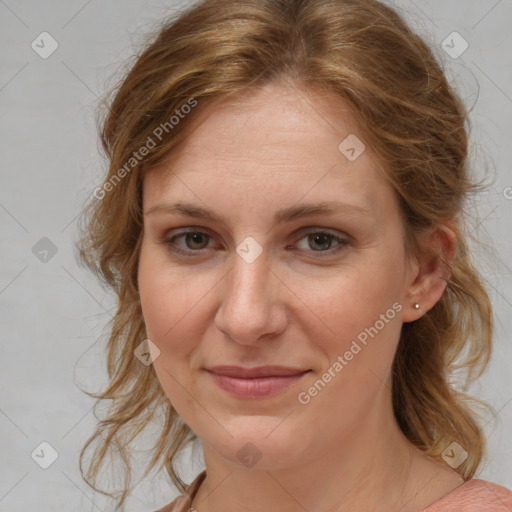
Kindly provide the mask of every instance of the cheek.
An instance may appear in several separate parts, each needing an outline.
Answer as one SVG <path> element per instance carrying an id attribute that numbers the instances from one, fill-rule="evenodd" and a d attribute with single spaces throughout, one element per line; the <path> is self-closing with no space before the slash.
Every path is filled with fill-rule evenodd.
<path id="1" fill-rule="evenodd" d="M 138 281 L 140 300 L 147 332 L 149 338 L 153 338 L 158 345 L 168 338 L 172 339 L 171 333 L 179 329 L 180 320 L 192 310 L 199 300 L 201 290 L 197 288 L 198 283 L 192 283 L 190 276 L 182 273 L 178 267 L 174 267 L 164 260 L 161 254 L 147 243 L 142 243 L 138 271 Z"/>
<path id="2" fill-rule="evenodd" d="M 157 251 L 143 243 L 141 249 L 138 271 L 138 282 L 141 305 L 147 336 L 159 349 L 160 354 L 153 363 L 160 381 L 165 384 L 164 388 L 166 392 L 173 382 L 169 375 L 174 375 L 176 371 L 176 363 L 183 358 L 190 345 L 190 339 L 186 345 L 185 340 L 179 336 L 180 318 L 184 317 L 189 309 L 187 297 L 183 293 L 185 288 L 180 284 L 180 280 L 173 276 L 172 268 L 166 268 L 165 264 L 158 258 Z"/>
<path id="3" fill-rule="evenodd" d="M 184 411 L 191 397 L 183 390 L 192 388 L 195 372 L 202 362 L 201 342 L 204 338 L 204 330 L 214 321 L 208 304 L 209 296 L 213 291 L 218 280 L 218 273 L 204 273 L 200 275 L 189 268 L 171 264 L 163 252 L 143 243 L 140 255 L 138 273 L 138 282 L 141 305 L 147 336 L 158 348 L 160 353 L 154 362 L 154 367 L 162 387 L 177 410 Z"/>
<path id="4" fill-rule="evenodd" d="M 337 425 L 342 430 L 354 428 L 368 411 L 372 409 L 376 400 L 387 385 L 401 329 L 401 303 L 387 301 L 377 294 L 367 307 L 357 300 L 340 302 L 337 306 L 331 303 L 331 324 L 337 336 L 330 336 L 328 340 L 324 339 L 316 347 L 325 354 L 324 366 L 303 383 L 297 397 L 300 411 L 309 417 L 314 417 L 318 427 L 323 423 L 324 429 L 335 437 L 332 425 Z"/>
<path id="5" fill-rule="evenodd" d="M 185 390 L 190 388 L 188 364 L 191 352 L 197 344 L 193 343 L 195 336 L 187 322 L 187 315 L 193 308 L 194 303 L 198 300 L 193 293 L 186 295 L 185 291 L 194 288 L 188 286 L 179 273 L 178 269 L 175 271 L 159 258 L 157 253 L 143 244 L 140 255 L 138 273 L 138 283 L 141 304 L 147 336 L 158 348 L 160 352 L 153 364 L 158 380 L 165 394 L 172 404 L 175 410 L 183 417 L 188 417 L 195 406 L 191 397 Z"/>
<path id="6" fill-rule="evenodd" d="M 347 335 L 354 336 L 363 329 L 372 325 L 391 308 L 389 317 L 395 317 L 397 308 L 393 309 L 393 304 L 402 300 L 403 291 L 401 275 L 391 269 L 382 261 L 367 261 L 358 266 L 339 273 L 338 277 L 327 282 L 323 288 L 319 285 L 314 284 L 316 291 L 310 290 L 310 297 L 315 297 L 312 302 L 327 326 L 337 334 L 343 334 L 345 339 Z"/>
<path id="7" fill-rule="evenodd" d="M 328 334 L 316 345 L 325 353 L 328 369 L 338 361 L 336 368 L 340 371 L 331 370 L 337 375 L 345 375 L 340 379 L 333 379 L 338 382 L 347 379 L 357 387 L 366 383 L 371 379 L 375 380 L 375 375 L 384 379 L 391 367 L 401 331 L 403 306 L 402 301 L 403 276 L 398 266 L 393 273 L 384 258 L 377 261 L 367 261 L 365 265 L 354 267 L 329 284 L 328 293 L 320 295 L 321 288 L 317 287 L 314 309 L 319 312 L 324 327 L 323 332 Z M 339 356 L 343 359 L 340 363 Z"/>
<path id="8" fill-rule="evenodd" d="M 163 277 L 157 262 L 149 250 L 147 250 L 143 244 L 141 251 L 138 270 L 138 285 L 142 311 L 148 337 L 157 344 L 163 332 L 170 329 L 172 325 L 172 319 L 165 313 L 169 311 L 171 293 L 165 293 L 168 284 Z"/>

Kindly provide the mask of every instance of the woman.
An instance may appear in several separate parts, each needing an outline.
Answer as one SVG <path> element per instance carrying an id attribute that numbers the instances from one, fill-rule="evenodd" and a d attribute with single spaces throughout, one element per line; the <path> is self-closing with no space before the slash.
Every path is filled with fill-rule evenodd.
<path id="1" fill-rule="evenodd" d="M 488 362 L 492 337 L 492 313 L 489 298 L 468 252 L 463 221 L 469 196 L 482 187 L 467 175 L 467 112 L 427 46 L 392 9 L 374 0 L 206 0 L 167 23 L 138 59 L 117 90 L 102 126 L 102 141 L 111 166 L 103 185 L 95 190 L 80 248 L 81 259 L 116 291 L 120 302 L 109 340 L 108 366 L 111 383 L 98 398 L 112 400 L 111 408 L 83 450 L 98 443 L 85 480 L 97 489 L 95 480 L 109 450 L 116 450 L 125 462 L 127 478 L 118 505 L 122 505 L 132 489 L 128 445 L 159 412 L 166 416 L 144 477 L 160 460 L 183 495 L 162 511 L 379 511 L 512 510 L 512 492 L 498 485 L 473 478 L 484 454 L 485 442 L 474 404 L 451 380 L 456 363 L 467 369 L 469 378 L 480 375 Z M 187 487 L 172 465 L 183 447 L 200 439 L 207 468 Z"/>

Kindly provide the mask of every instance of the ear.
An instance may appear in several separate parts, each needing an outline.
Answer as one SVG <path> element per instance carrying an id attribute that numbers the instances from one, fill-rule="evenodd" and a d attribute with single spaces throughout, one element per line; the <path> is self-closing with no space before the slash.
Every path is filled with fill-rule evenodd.
<path id="1" fill-rule="evenodd" d="M 455 223 L 441 224 L 431 228 L 420 236 L 418 242 L 419 253 L 415 257 L 411 267 L 409 286 L 406 296 L 403 317 L 403 322 L 411 322 L 421 317 L 439 301 L 445 291 L 449 279 L 451 275 L 451 269 L 456 255 L 457 227 Z M 419 309 L 415 309 L 415 304 L 419 304 Z"/>

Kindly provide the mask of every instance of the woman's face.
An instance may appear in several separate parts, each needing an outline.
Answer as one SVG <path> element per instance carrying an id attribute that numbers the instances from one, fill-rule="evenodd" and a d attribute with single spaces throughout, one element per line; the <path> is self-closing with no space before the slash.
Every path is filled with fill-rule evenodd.
<path id="1" fill-rule="evenodd" d="M 143 177 L 144 232 L 138 276 L 141 302 L 148 337 L 161 351 L 153 363 L 162 387 L 177 412 L 206 445 L 228 460 L 248 466 L 251 459 L 262 468 L 277 468 L 301 462 L 332 449 L 369 418 L 369 411 L 390 411 L 390 372 L 402 325 L 412 308 L 407 293 L 412 281 L 404 247 L 404 235 L 398 203 L 391 188 L 375 170 L 377 165 L 369 147 L 361 151 L 365 139 L 347 110 L 334 109 L 331 101 L 274 83 L 248 97 L 243 106 L 216 106 L 178 152 Z M 259 378 L 248 378 L 240 369 L 211 371 L 223 365 L 248 369 L 274 366 L 287 367 L 292 375 L 283 376 L 284 370 L 263 368 Z M 321 212 L 317 205 L 330 203 L 332 212 Z M 189 215 L 172 206 L 179 203 Z M 211 211 L 216 220 L 201 212 Z"/>

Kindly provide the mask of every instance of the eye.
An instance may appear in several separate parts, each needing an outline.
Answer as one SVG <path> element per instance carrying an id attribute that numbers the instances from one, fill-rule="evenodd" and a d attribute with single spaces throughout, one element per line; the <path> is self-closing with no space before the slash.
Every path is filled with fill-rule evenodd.
<path id="1" fill-rule="evenodd" d="M 349 240 L 336 234 L 323 231 L 311 231 L 298 241 L 306 240 L 306 248 L 312 248 L 312 252 L 320 253 L 316 257 L 324 257 L 324 255 L 332 255 L 338 253 L 343 247 L 349 243 Z M 339 244 L 332 248 L 332 243 L 334 239 Z M 299 249 L 303 249 L 300 246 Z"/>
<path id="2" fill-rule="evenodd" d="M 163 242 L 170 250 L 177 253 L 186 255 L 192 252 L 198 252 L 202 249 L 206 248 L 207 243 L 211 238 L 210 234 L 198 231 L 190 231 L 186 232 L 182 232 Z M 180 239 L 184 237 L 185 247 L 176 245 L 176 240 Z"/>
<path id="3" fill-rule="evenodd" d="M 287 249 L 294 250 L 305 250 L 311 252 L 318 253 L 317 257 L 321 257 L 338 253 L 343 247 L 349 243 L 349 240 L 336 234 L 321 230 L 312 231 L 306 234 L 296 242 L 294 246 L 287 246 Z M 200 231 L 195 231 L 191 230 L 178 233 L 170 238 L 164 239 L 161 243 L 167 247 L 171 252 L 188 256 L 193 256 L 193 253 L 200 254 L 204 249 L 208 248 L 208 243 L 213 237 L 207 233 Z M 306 248 L 297 246 L 302 240 L 306 240 Z M 183 239 L 185 245 L 180 245 L 176 242 L 180 239 Z M 337 242 L 333 249 L 332 245 L 333 241 Z"/>

